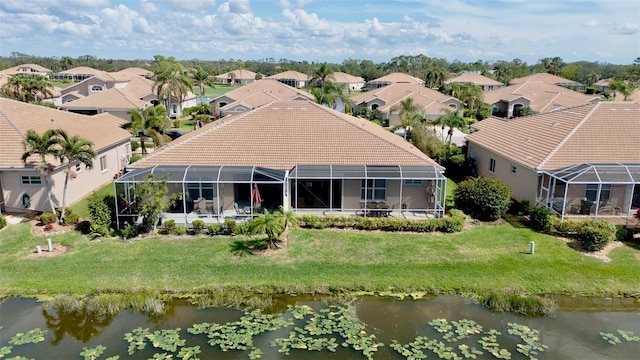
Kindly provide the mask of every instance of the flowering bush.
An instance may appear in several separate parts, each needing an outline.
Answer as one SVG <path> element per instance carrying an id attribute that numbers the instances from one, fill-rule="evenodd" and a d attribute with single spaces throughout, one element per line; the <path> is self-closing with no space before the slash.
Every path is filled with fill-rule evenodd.
<path id="1" fill-rule="evenodd" d="M 636 218 L 640 220 L 640 209 L 639 207 L 636 211 L 635 215 L 634 215 Z"/>
<path id="2" fill-rule="evenodd" d="M 44 226 L 44 231 L 49 231 L 53 229 L 53 223 L 49 223 Z"/>

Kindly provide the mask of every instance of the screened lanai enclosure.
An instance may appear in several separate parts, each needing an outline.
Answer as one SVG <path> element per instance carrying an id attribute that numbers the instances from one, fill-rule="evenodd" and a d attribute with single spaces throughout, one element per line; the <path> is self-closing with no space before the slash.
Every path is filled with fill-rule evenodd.
<path id="1" fill-rule="evenodd" d="M 255 166 L 186 166 L 158 166 L 130 171 L 115 181 L 117 222 L 119 227 L 126 223 L 136 223 L 140 217 L 135 201 L 135 188 L 149 176 L 166 181 L 168 188 L 165 198 L 175 200 L 169 211 L 162 216 L 163 220 L 172 219 L 178 224 L 192 224 L 193 220 L 201 219 L 206 223 L 220 223 L 229 218 L 244 220 L 266 210 L 272 212 L 282 206 L 298 213 L 371 216 L 430 217 L 442 217 L 445 211 L 446 178 L 436 166 L 395 166 L 339 165 L 298 165 L 290 170 L 277 170 Z"/>
<path id="2" fill-rule="evenodd" d="M 600 164 L 584 163 L 552 171 L 543 172 L 538 197 L 538 204 L 545 204 L 554 213 L 563 218 L 568 217 L 587 217 L 617 219 L 617 223 L 628 225 L 636 225 L 635 213 L 640 206 L 640 164 L 628 164 L 616 163 Z"/>

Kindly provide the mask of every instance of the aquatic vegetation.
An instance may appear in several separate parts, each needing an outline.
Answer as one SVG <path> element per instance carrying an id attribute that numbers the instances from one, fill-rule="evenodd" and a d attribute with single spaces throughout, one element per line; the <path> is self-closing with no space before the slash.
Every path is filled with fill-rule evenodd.
<path id="1" fill-rule="evenodd" d="M 86 360 L 95 360 L 102 355 L 102 354 L 106 348 L 105 346 L 99 345 L 94 348 L 91 348 L 83 347 L 83 351 L 79 354 Z"/>
<path id="2" fill-rule="evenodd" d="M 640 337 L 635 335 L 632 331 L 617 330 L 618 334 L 627 342 L 636 342 L 640 341 Z M 622 344 L 622 342 L 619 337 L 612 333 L 600 332 L 601 337 L 606 341 L 612 345 Z"/>
<path id="3" fill-rule="evenodd" d="M 11 346 L 2 346 L 4 347 L 0 347 L 0 358 L 4 357 L 6 355 L 10 354 L 13 347 Z"/>
<path id="4" fill-rule="evenodd" d="M 617 330 L 620 335 L 627 341 L 632 342 L 636 342 L 640 341 L 640 337 L 639 336 L 635 336 L 633 332 L 631 331 Z"/>
<path id="5" fill-rule="evenodd" d="M 177 356 L 177 357 L 182 359 L 185 360 L 191 359 L 192 360 L 198 360 L 198 359 L 197 355 L 201 353 L 200 346 L 196 346 L 192 347 L 185 347 L 181 348 Z"/>
<path id="6" fill-rule="evenodd" d="M 539 342 L 539 330 L 531 329 L 529 327 L 515 323 L 508 323 L 508 333 L 510 334 L 519 336 L 524 343 L 525 344 L 517 344 L 517 351 L 527 356 L 531 357 L 540 353 L 549 347 Z"/>
<path id="7" fill-rule="evenodd" d="M 13 345 L 34 344 L 41 342 L 45 340 L 44 336 L 48 331 L 37 328 L 34 329 L 30 330 L 25 333 L 18 333 L 8 342 Z"/>

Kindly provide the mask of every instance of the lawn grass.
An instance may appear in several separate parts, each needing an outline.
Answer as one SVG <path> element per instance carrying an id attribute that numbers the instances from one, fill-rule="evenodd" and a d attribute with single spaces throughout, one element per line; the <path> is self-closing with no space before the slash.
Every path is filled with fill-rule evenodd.
<path id="1" fill-rule="evenodd" d="M 87 219 L 89 218 L 88 201 L 89 197 L 94 193 L 91 193 L 69 207 L 73 211 L 73 213 L 78 214 L 80 218 Z M 115 192 L 113 182 L 109 182 L 109 183 L 94 192 L 98 194 L 101 198 L 108 195 L 115 196 Z"/>
<path id="2" fill-rule="evenodd" d="M 205 96 L 211 98 L 219 96 L 225 93 L 238 88 L 239 86 L 240 85 L 235 86 L 231 86 L 227 84 L 217 84 L 216 83 L 215 88 L 213 88 L 209 86 L 205 86 Z M 199 93 L 199 89 L 194 88 L 195 92 L 195 93 Z"/>
<path id="3" fill-rule="evenodd" d="M 480 294 L 499 289 L 508 289 L 539 294 L 557 294 L 631 296 L 640 296 L 640 249 L 625 246 L 612 250 L 609 263 L 580 254 L 558 239 L 508 224 L 477 226 L 458 234 L 422 234 L 321 230 L 294 230 L 290 235 L 286 251 L 268 256 L 234 257 L 230 251 L 230 245 L 236 238 L 220 237 L 146 238 L 125 242 L 116 239 L 97 241 L 90 241 L 76 231 L 51 237 L 54 243 L 72 247 L 67 253 L 50 258 L 32 259 L 27 257 L 37 245 L 45 245 L 46 239 L 32 236 L 28 222 L 10 226 L 0 232 L 0 295 L 83 294 L 106 292 L 164 291 L 186 293 L 224 289 L 245 289 L 261 292 L 390 291 L 426 291 L 435 293 Z M 536 255 L 528 255 L 530 241 L 536 241 Z"/>

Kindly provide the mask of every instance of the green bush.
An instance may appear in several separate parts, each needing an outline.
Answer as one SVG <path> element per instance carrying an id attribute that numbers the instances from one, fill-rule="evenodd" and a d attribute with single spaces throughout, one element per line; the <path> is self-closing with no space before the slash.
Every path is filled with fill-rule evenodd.
<path id="1" fill-rule="evenodd" d="M 181 120 L 177 119 L 172 122 L 172 126 L 175 128 L 180 128 L 181 124 Z"/>
<path id="2" fill-rule="evenodd" d="M 206 230 L 206 234 L 211 236 L 220 235 L 222 234 L 223 230 L 223 225 L 221 224 L 212 224 L 208 225 Z"/>
<path id="3" fill-rule="evenodd" d="M 133 163 L 141 159 L 143 156 L 139 154 L 135 154 L 137 155 L 132 155 L 130 159 L 130 163 Z"/>
<path id="4" fill-rule="evenodd" d="M 89 198 L 87 206 L 89 213 L 89 217 L 92 222 L 101 225 L 110 226 L 112 222 L 112 216 L 110 207 L 106 204 L 103 197 L 94 192 Z"/>
<path id="5" fill-rule="evenodd" d="M 223 230 L 225 235 L 228 235 L 233 234 L 237 225 L 237 223 L 235 220 L 231 219 L 225 219 L 223 225 Z"/>
<path id="6" fill-rule="evenodd" d="M 132 151 L 136 151 L 137 149 L 141 147 L 141 143 L 137 140 L 131 140 L 130 142 Z"/>
<path id="7" fill-rule="evenodd" d="M 63 218 L 63 223 L 66 225 L 74 225 L 78 223 L 79 217 L 77 214 L 73 213 L 66 213 L 64 219 Z"/>
<path id="8" fill-rule="evenodd" d="M 616 241 L 631 241 L 633 238 L 633 233 L 627 229 L 627 227 L 623 225 L 616 225 L 616 235 L 615 237 Z"/>
<path id="9" fill-rule="evenodd" d="M 530 223 L 533 228 L 538 231 L 546 232 L 550 231 L 551 225 L 551 219 L 550 221 L 552 215 L 550 210 L 543 206 L 533 207 L 533 209 L 531 212 L 530 219 Z"/>
<path id="10" fill-rule="evenodd" d="M 251 223 L 250 221 L 246 221 L 242 223 L 235 226 L 234 230 L 232 232 L 233 235 L 249 235 L 251 232 Z"/>
<path id="11" fill-rule="evenodd" d="M 56 214 L 52 213 L 51 211 L 47 211 L 40 215 L 40 221 L 42 225 L 46 225 L 49 224 L 54 223 L 56 222 L 58 218 L 57 218 Z"/>
<path id="12" fill-rule="evenodd" d="M 185 225 L 177 225 L 175 231 L 177 235 L 186 235 L 188 232 L 188 227 Z"/>
<path id="13" fill-rule="evenodd" d="M 455 207 L 460 210 L 476 219 L 490 221 L 496 220 L 503 216 L 508 211 L 511 201 L 511 192 L 510 188 L 500 181 L 495 179 L 485 178 L 478 178 L 467 180 L 460 183 L 454 192 L 454 199 Z"/>
<path id="14" fill-rule="evenodd" d="M 7 221 L 5 217 L 1 214 L 0 215 L 0 229 L 4 228 L 5 226 L 6 228 L 7 222 Z"/>
<path id="15" fill-rule="evenodd" d="M 122 235 L 123 239 L 130 239 L 135 237 L 139 234 L 138 233 L 137 227 L 131 224 L 126 224 L 123 230 L 122 231 Z"/>
<path id="16" fill-rule="evenodd" d="M 192 221 L 192 225 L 193 233 L 196 234 L 196 235 L 201 233 L 204 228 L 204 221 L 200 219 L 197 219 Z"/>
<path id="17" fill-rule="evenodd" d="M 111 229 L 106 225 L 102 225 L 94 223 L 91 223 L 88 232 L 88 236 L 90 239 L 94 239 L 100 237 L 106 237 L 111 236 Z"/>
<path id="18" fill-rule="evenodd" d="M 176 228 L 175 221 L 174 219 L 169 219 L 163 222 L 166 231 L 168 234 L 172 234 L 174 233 Z"/>
<path id="19" fill-rule="evenodd" d="M 466 216 L 460 211 L 455 209 L 451 211 L 451 215 L 445 218 L 417 220 L 393 218 L 384 218 L 349 216 L 332 216 L 300 215 L 300 226 L 304 228 L 322 229 L 327 228 L 350 228 L 360 230 L 377 230 L 395 232 L 399 231 L 420 232 L 457 232 L 462 230 Z"/>
<path id="20" fill-rule="evenodd" d="M 599 220 L 589 220 L 584 222 L 579 232 L 576 236 L 582 247 L 584 249 L 588 251 L 598 251 L 604 248 L 609 242 L 614 240 L 616 236 L 616 229 L 614 225 L 607 221 Z"/>

